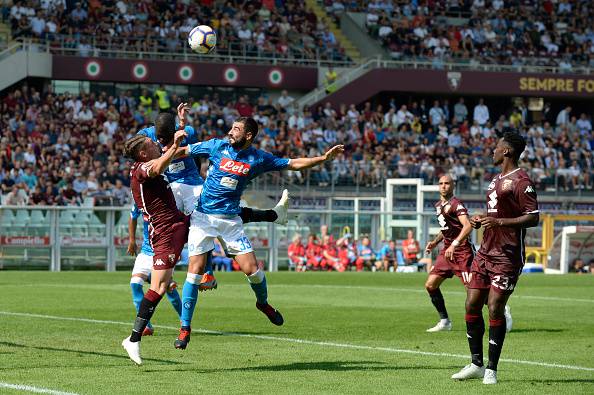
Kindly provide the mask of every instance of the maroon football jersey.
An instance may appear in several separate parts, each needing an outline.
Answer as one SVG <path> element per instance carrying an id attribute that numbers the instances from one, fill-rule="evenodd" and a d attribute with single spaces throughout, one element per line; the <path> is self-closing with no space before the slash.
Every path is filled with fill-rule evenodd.
<path id="1" fill-rule="evenodd" d="M 498 218 L 516 218 L 526 214 L 538 213 L 538 206 L 537 197 L 534 185 L 524 170 L 519 168 L 505 175 L 497 175 L 490 184 L 487 191 L 487 216 Z M 522 267 L 525 261 L 525 255 L 524 240 L 526 232 L 525 228 L 495 227 L 485 231 L 478 255 L 495 263 L 510 263 Z"/>
<path id="2" fill-rule="evenodd" d="M 458 237 L 463 227 L 462 223 L 459 221 L 458 216 L 464 215 L 468 215 L 467 210 L 461 200 L 453 196 L 450 200 L 443 202 L 441 200 L 436 203 L 435 206 L 437 213 L 437 217 L 444 240 L 444 244 L 445 248 L 449 247 L 452 241 Z"/>
<path id="3" fill-rule="evenodd" d="M 138 208 L 142 211 L 144 220 L 149 223 L 151 242 L 154 236 L 167 231 L 172 228 L 173 224 L 184 220 L 184 216 L 177 208 L 174 197 L 169 184 L 162 174 L 155 177 L 149 177 L 147 173 L 148 167 L 146 163 L 136 162 L 132 165 L 130 173 L 131 179 L 131 189 L 134 200 Z"/>

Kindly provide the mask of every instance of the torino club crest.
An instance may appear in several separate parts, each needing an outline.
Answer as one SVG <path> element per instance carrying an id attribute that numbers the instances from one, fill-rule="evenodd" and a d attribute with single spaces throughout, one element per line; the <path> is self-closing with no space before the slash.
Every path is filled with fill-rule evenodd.
<path id="1" fill-rule="evenodd" d="M 452 91 L 456 91 L 459 87 L 461 83 L 462 76 L 462 72 L 448 72 L 447 75 L 448 84 L 450 88 Z"/>

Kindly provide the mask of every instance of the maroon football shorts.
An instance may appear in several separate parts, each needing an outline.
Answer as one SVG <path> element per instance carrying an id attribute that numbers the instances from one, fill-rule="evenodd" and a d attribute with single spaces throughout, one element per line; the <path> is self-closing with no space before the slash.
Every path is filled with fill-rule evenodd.
<path id="1" fill-rule="evenodd" d="M 469 247 L 467 248 L 462 248 L 454 250 L 453 260 L 446 259 L 445 254 L 446 248 L 443 248 L 436 259 L 435 265 L 432 268 L 430 274 L 438 275 L 443 278 L 450 278 L 454 275 L 460 278 L 460 279 L 464 285 L 468 284 L 470 277 L 470 270 L 471 264 L 474 258 L 474 251 Z"/>
<path id="2" fill-rule="evenodd" d="M 153 238 L 153 249 L 154 253 L 153 260 L 153 270 L 164 270 L 173 268 L 179 259 L 184 246 L 188 239 L 189 225 L 189 217 L 185 216 L 183 221 L 180 221 L 172 224 L 170 228 L 166 229 L 165 231 L 159 232 L 160 234 Z"/>
<path id="3" fill-rule="evenodd" d="M 500 294 L 511 295 L 516 285 L 522 270 L 523 265 L 512 264 L 510 261 L 498 261 L 477 255 L 472 263 L 471 270 L 471 279 L 469 284 L 469 288 L 474 289 L 492 289 Z"/>

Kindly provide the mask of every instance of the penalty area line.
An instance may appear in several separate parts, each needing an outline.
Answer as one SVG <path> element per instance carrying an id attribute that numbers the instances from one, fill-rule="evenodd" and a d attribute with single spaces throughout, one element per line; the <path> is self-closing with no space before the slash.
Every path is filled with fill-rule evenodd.
<path id="1" fill-rule="evenodd" d="M 0 382 L 0 388 L 5 388 L 20 391 L 56 395 L 79 395 L 75 393 L 66 392 L 55 390 L 45 388 L 26 385 L 18 384 L 13 384 L 4 382 Z"/>
<path id="2" fill-rule="evenodd" d="M 194 332 L 227 336 L 234 337 L 241 337 L 272 341 L 276 341 L 336 348 L 364 350 L 417 355 L 445 357 L 460 359 L 468 359 L 468 355 L 413 350 L 385 347 L 360 345 L 352 344 L 310 340 L 294 338 L 249 334 L 202 329 L 193 329 Z M 0 311 L 0 315 L 15 316 L 55 320 L 83 322 L 97 324 L 104 324 L 132 326 L 132 322 L 127 322 L 107 320 L 102 320 L 74 317 L 68 317 L 16 312 Z M 516 364 L 570 370 L 587 371 L 594 372 L 594 367 L 587 367 L 544 362 L 503 358 L 499 361 Z M 159 328 L 177 331 L 179 327 L 168 326 L 164 325 L 152 325 L 156 328 Z M 55 394 L 67 394 L 57 392 Z"/>

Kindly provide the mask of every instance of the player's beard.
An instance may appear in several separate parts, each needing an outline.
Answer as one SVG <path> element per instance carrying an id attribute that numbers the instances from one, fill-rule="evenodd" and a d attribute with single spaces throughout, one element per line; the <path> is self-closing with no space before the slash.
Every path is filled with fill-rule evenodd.
<path id="1" fill-rule="evenodd" d="M 242 149 L 245 145 L 247 141 L 247 137 L 246 139 L 245 136 L 243 136 L 239 138 L 232 138 L 230 142 L 231 146 L 236 150 Z"/>

